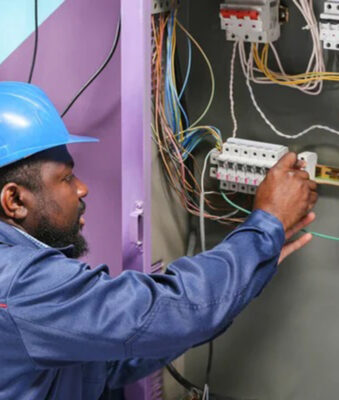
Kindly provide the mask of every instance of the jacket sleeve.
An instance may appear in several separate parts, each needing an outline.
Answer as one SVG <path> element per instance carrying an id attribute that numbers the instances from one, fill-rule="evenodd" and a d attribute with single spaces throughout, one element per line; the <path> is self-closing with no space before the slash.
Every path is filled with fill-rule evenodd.
<path id="1" fill-rule="evenodd" d="M 122 360 L 138 358 L 159 360 L 187 349 L 216 335 L 225 329 L 253 297 L 257 296 L 275 272 L 278 258 L 285 239 L 283 227 L 277 218 L 257 209 L 246 222 L 233 232 L 220 244 L 211 250 L 191 258 L 184 257 L 172 263 L 163 275 L 149 275 L 133 271 L 126 271 L 116 278 L 109 277 L 107 266 L 100 266 L 94 269 L 79 261 L 66 258 L 62 253 L 52 249 L 42 249 L 32 255 L 28 254 L 25 263 L 18 270 L 7 299 L 8 312 L 15 324 L 30 357 L 39 368 L 67 366 L 77 362 Z"/>

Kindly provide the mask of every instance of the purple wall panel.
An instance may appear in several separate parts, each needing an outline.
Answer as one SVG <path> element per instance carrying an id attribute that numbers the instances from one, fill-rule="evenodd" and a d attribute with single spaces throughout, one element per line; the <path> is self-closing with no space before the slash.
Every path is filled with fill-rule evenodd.
<path id="1" fill-rule="evenodd" d="M 70 146 L 70 150 L 74 157 L 77 165 L 76 172 L 89 186 L 90 192 L 87 202 L 86 224 L 85 233 L 90 245 L 91 251 L 87 258 L 92 265 L 103 262 L 108 264 L 113 274 L 120 273 L 122 264 L 121 249 L 121 147 L 120 132 L 121 128 L 120 89 L 120 52 L 119 50 L 107 68 L 71 109 L 65 118 L 66 125 L 72 133 L 86 134 L 100 138 L 100 144 L 87 144 Z M 39 33 L 39 49 L 33 82 L 45 90 L 57 107 L 61 111 L 107 56 L 113 41 L 117 22 L 120 11 L 120 2 L 116 0 L 68 0 L 41 25 Z M 27 80 L 31 61 L 33 46 L 33 36 L 30 36 L 0 67 L 0 80 Z"/>

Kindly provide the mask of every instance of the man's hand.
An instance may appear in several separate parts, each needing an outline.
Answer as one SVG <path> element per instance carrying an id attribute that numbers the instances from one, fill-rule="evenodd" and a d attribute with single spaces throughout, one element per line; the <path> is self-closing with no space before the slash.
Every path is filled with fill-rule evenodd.
<path id="1" fill-rule="evenodd" d="M 269 171 L 265 179 L 258 189 L 254 205 L 254 209 L 261 209 L 277 217 L 282 223 L 287 236 L 303 223 L 305 223 L 305 217 L 313 208 L 318 198 L 316 191 L 318 185 L 309 179 L 309 174 L 301 169 L 304 165 L 304 162 L 298 161 L 296 153 L 288 153 Z"/>

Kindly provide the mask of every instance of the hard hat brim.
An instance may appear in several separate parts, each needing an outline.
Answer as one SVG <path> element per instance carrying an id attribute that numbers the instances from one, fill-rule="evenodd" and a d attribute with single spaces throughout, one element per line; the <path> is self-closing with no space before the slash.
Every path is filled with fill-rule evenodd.
<path id="1" fill-rule="evenodd" d="M 52 148 L 70 144 L 98 142 L 101 141 L 97 138 L 87 136 L 69 135 L 66 140 L 56 141 L 55 143 L 51 143 L 36 147 L 29 148 L 13 153 L 9 156 L 5 157 L 0 157 L 0 168 L 16 162 L 17 161 L 27 158 L 35 154 Z"/>
<path id="2" fill-rule="evenodd" d="M 87 136 L 69 135 L 68 142 L 63 144 L 81 143 L 92 142 L 97 142 L 101 141 L 97 138 Z"/>

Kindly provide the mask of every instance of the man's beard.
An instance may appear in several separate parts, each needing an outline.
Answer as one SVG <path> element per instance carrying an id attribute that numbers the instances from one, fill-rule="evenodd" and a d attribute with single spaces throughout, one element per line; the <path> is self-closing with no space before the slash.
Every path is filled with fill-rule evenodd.
<path id="1" fill-rule="evenodd" d="M 81 215 L 84 212 L 85 206 L 83 202 L 77 219 L 77 221 L 72 227 L 60 229 L 51 224 L 49 218 L 45 215 L 39 215 L 39 221 L 37 225 L 33 236 L 40 241 L 49 246 L 55 248 L 63 248 L 68 246 L 73 245 L 72 258 L 78 258 L 88 253 L 88 245 L 86 240 L 80 232 L 80 224 L 79 220 Z"/>

